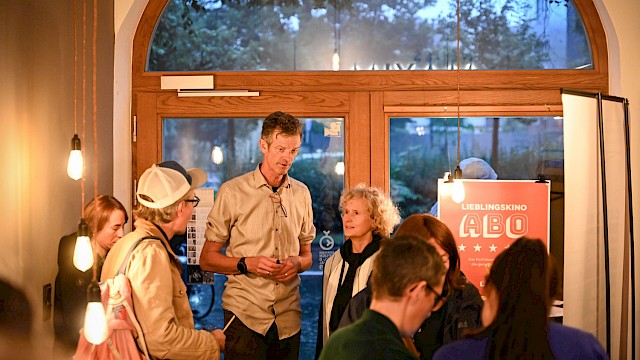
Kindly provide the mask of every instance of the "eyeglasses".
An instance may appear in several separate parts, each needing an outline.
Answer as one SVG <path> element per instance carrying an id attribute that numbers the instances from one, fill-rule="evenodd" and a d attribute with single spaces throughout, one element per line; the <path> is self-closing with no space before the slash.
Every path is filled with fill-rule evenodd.
<path id="1" fill-rule="evenodd" d="M 432 286 L 427 283 L 426 286 L 427 289 L 436 295 L 436 296 L 434 300 L 434 307 L 438 305 L 438 303 L 444 300 L 444 296 L 436 291 Z"/>
<path id="2" fill-rule="evenodd" d="M 200 199 L 198 197 L 194 195 L 194 199 L 187 199 L 183 201 L 190 203 L 194 203 L 194 208 L 197 207 L 200 201 Z"/>
<path id="3" fill-rule="evenodd" d="M 283 217 L 287 217 L 287 213 L 286 209 L 282 203 L 281 195 L 277 192 L 273 192 L 269 197 L 273 203 L 278 205 L 280 205 L 276 207 L 276 213 Z M 278 212 L 278 207 L 280 210 L 280 212 Z"/>

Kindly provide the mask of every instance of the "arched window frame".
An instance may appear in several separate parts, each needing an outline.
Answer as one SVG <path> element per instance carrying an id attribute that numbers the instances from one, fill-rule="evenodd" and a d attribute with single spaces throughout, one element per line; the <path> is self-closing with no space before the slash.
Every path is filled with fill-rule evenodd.
<path id="1" fill-rule="evenodd" d="M 345 186 L 362 181 L 388 189 L 388 121 L 391 116 L 451 116 L 457 109 L 459 95 L 461 116 L 521 116 L 562 115 L 560 88 L 607 94 L 609 89 L 607 44 L 603 26 L 592 1 L 574 1 L 575 5 L 583 21 L 592 52 L 593 69 L 569 70 L 475 70 L 460 71 L 459 77 L 455 70 L 369 71 L 315 71 L 293 72 L 270 71 L 224 72 L 147 72 L 146 67 L 150 44 L 156 24 L 168 0 L 150 1 L 145 9 L 134 37 L 133 50 L 132 89 L 134 114 L 137 118 L 138 143 L 133 146 L 133 177 L 137 178 L 141 171 L 161 158 L 161 119 L 163 115 L 182 116 L 205 116 L 215 110 L 217 114 L 228 116 L 266 115 L 279 107 L 290 108 L 294 103 L 292 112 L 299 116 L 318 116 L 330 109 L 344 114 L 346 139 L 345 161 L 348 165 Z M 216 90 L 232 90 L 243 89 L 261 92 L 258 99 L 233 98 L 200 98 L 178 99 L 176 92 L 159 89 L 161 75 L 196 75 L 214 75 Z M 295 108 L 298 99 L 306 99 L 315 105 Z M 372 146 L 372 139 L 387 139 L 386 146 Z M 362 107 L 369 107 L 371 111 L 363 111 Z"/>

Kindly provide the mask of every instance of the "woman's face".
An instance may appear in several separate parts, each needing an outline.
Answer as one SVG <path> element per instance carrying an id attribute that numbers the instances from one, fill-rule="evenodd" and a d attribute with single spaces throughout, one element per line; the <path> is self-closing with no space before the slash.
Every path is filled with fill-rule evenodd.
<path id="1" fill-rule="evenodd" d="M 354 198 L 345 202 L 342 215 L 344 234 L 345 238 L 355 240 L 370 235 L 374 227 L 374 223 L 367 209 L 363 198 Z"/>
<path id="2" fill-rule="evenodd" d="M 447 272 L 449 269 L 450 264 L 449 261 L 449 255 L 437 242 L 434 238 L 430 238 L 428 242 L 432 245 L 433 245 L 436 250 L 441 257 L 445 268 Z"/>
<path id="3" fill-rule="evenodd" d="M 499 298 L 498 294 L 493 285 L 487 284 L 484 289 L 486 296 L 482 310 L 481 318 L 483 326 L 486 327 L 490 325 L 495 319 L 498 311 L 499 302 Z"/>
<path id="4" fill-rule="evenodd" d="M 125 215 L 121 210 L 115 210 L 111 212 L 108 220 L 105 225 L 103 229 L 99 231 L 95 236 L 96 241 L 98 245 L 106 251 L 110 250 L 113 246 L 119 239 L 123 237 L 124 233 Z"/>

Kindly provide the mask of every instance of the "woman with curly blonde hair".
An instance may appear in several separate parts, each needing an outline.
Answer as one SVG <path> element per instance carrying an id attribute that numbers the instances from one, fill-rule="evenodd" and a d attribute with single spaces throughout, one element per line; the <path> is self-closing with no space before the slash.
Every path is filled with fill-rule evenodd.
<path id="1" fill-rule="evenodd" d="M 315 354 L 319 354 L 323 344 L 332 332 L 337 329 L 345 309 L 351 297 L 366 287 L 372 268 L 373 261 L 380 247 L 380 242 L 388 237 L 400 220 L 399 211 L 392 201 L 381 189 L 359 184 L 355 187 L 344 191 L 340 199 L 340 208 L 342 215 L 344 236 L 346 241 L 324 264 L 323 289 L 323 297 L 319 317 L 317 350 Z"/>

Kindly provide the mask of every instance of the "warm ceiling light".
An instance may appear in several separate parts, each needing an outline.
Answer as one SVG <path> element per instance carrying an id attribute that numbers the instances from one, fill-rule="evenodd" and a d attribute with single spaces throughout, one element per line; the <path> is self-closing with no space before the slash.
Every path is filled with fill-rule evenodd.
<path id="1" fill-rule="evenodd" d="M 211 158 L 213 163 L 218 165 L 222 163 L 223 161 L 223 154 L 222 150 L 220 146 L 214 146 L 212 150 Z"/>
<path id="2" fill-rule="evenodd" d="M 76 241 L 73 258 L 73 263 L 75 267 L 79 270 L 83 272 L 87 270 L 93 266 L 94 258 L 90 240 L 89 235 L 89 229 L 87 224 L 84 218 L 82 218 L 78 226 L 77 238 Z"/>
<path id="3" fill-rule="evenodd" d="M 107 321 L 104 307 L 101 301 L 101 292 L 98 283 L 94 280 L 88 285 L 87 292 L 88 299 L 83 328 L 83 333 L 88 342 L 97 345 L 101 344 L 106 340 L 108 333 Z"/>
<path id="4" fill-rule="evenodd" d="M 78 134 L 74 134 L 73 138 L 71 140 L 71 149 L 70 154 L 68 160 L 67 172 L 69 177 L 75 180 L 79 180 L 83 174 L 83 158 L 81 148 L 81 141 Z"/>

